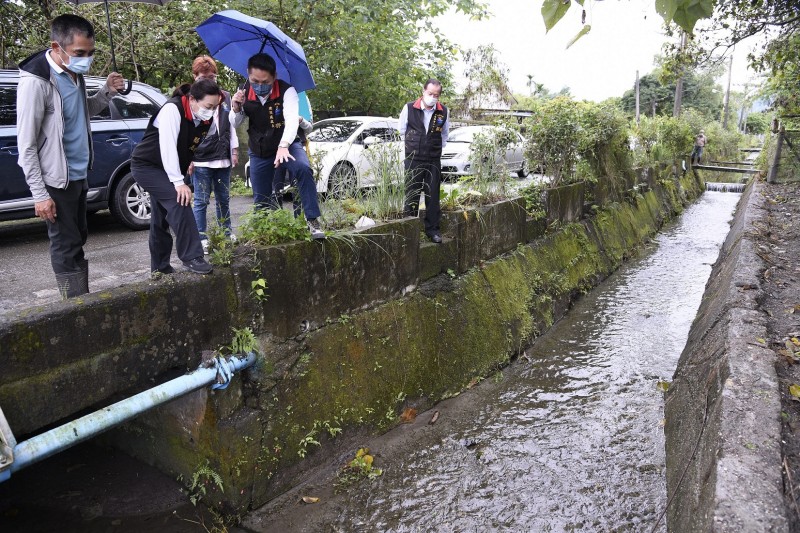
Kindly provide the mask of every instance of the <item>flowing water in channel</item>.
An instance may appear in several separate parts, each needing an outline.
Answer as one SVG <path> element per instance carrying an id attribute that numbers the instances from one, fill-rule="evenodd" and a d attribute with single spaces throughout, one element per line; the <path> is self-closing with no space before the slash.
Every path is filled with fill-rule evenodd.
<path id="1" fill-rule="evenodd" d="M 728 228 L 740 194 L 708 192 L 656 237 L 652 246 L 575 304 L 566 317 L 527 350 L 527 355 L 505 370 L 502 377 L 469 391 L 468 398 L 411 445 L 380 477 L 345 492 L 333 530 L 344 531 L 649 531 L 666 504 L 665 461 L 663 426 L 663 394 L 658 388 L 659 381 L 670 381 L 702 297 L 704 287 Z M 657 530 L 665 531 L 663 520 Z"/>

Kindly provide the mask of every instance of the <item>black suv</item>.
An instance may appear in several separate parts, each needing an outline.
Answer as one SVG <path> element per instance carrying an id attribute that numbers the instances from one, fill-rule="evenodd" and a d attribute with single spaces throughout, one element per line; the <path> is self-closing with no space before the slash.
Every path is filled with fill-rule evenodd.
<path id="1" fill-rule="evenodd" d="M 88 210 L 92 212 L 108 208 L 121 223 L 132 229 L 144 229 L 149 227 L 150 211 L 150 196 L 135 183 L 130 172 L 130 159 L 133 149 L 141 139 L 151 116 L 157 112 L 167 99 L 162 93 L 149 85 L 134 82 L 132 91 L 127 95 L 114 97 L 107 108 L 91 118 L 91 124 L 95 154 L 93 167 L 88 174 Z M 21 167 L 17 164 L 18 155 L 16 131 L 16 96 L 19 74 L 18 70 L 0 70 L 0 220 L 20 219 L 34 216 L 34 204 Z M 106 82 L 104 78 L 86 77 L 87 90 L 90 96 Z"/>

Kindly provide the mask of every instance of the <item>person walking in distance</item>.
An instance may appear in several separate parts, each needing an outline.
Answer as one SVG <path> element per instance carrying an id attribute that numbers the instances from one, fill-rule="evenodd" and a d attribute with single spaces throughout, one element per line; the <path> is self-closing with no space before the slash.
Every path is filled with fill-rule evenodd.
<path id="1" fill-rule="evenodd" d="M 420 194 L 424 195 L 426 211 L 424 222 L 425 233 L 433 243 L 441 243 L 440 220 L 441 216 L 440 203 L 441 159 L 442 148 L 447 144 L 449 129 L 449 110 L 439 102 L 442 90 L 441 82 L 432 78 L 425 82 L 421 97 L 407 104 L 400 113 L 399 122 L 399 131 L 405 142 L 405 156 L 404 165 L 406 176 L 404 215 L 416 217 L 418 215 Z"/>
<path id="2" fill-rule="evenodd" d="M 693 151 L 690 159 L 692 164 L 700 164 L 704 149 L 707 142 L 705 135 L 702 129 L 695 138 L 695 142 Z"/>
<path id="3" fill-rule="evenodd" d="M 192 193 L 190 187 L 183 182 L 196 150 L 209 131 L 213 117 L 222 97 L 222 93 L 214 80 L 200 79 L 188 87 L 184 86 L 185 94 L 178 94 L 169 99 L 151 119 L 141 141 L 134 150 L 131 163 L 131 170 L 134 180 L 150 194 L 151 212 L 149 243 L 152 271 L 170 275 L 174 270 L 170 263 L 173 241 L 170 228 L 175 232 L 177 255 L 187 269 L 197 274 L 210 274 L 213 268 L 205 260 L 200 238 L 192 209 Z"/>
<path id="4" fill-rule="evenodd" d="M 50 246 L 50 258 L 59 291 L 63 299 L 88 293 L 88 261 L 83 248 L 88 236 L 86 216 L 88 183 L 87 177 L 94 158 L 90 118 L 107 107 L 112 97 L 124 87 L 124 78 L 114 71 L 107 77 L 105 85 L 91 97 L 87 98 L 84 76 L 89 71 L 95 52 L 94 28 L 87 19 L 67 13 L 53 19 L 51 26 L 51 48 L 28 57 L 20 63 L 20 78 L 17 93 L 17 141 L 19 152 L 18 163 L 22 168 L 34 201 L 35 215 L 46 221 Z"/>

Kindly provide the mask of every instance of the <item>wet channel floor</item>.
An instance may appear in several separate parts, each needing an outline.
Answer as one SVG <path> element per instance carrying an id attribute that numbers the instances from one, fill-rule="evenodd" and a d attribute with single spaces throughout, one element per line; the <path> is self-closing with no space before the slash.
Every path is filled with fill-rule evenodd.
<path id="1" fill-rule="evenodd" d="M 417 421 L 366 443 L 376 456 L 376 465 L 384 469 L 383 475 L 337 494 L 331 488 L 334 478 L 314 479 L 252 514 L 242 525 L 256 531 L 376 531 L 387 532 L 448 531 L 665 531 L 663 519 L 656 525 L 666 502 L 662 382 L 670 382 L 712 268 L 725 237 L 740 194 L 707 192 L 655 238 L 648 250 L 624 266 L 592 292 L 579 300 L 566 316 L 498 376 L 434 408 L 440 412 L 437 424 L 428 425 L 432 412 L 420 414 Z M 298 503 L 303 495 L 322 497 L 320 503 L 309 505 Z"/>

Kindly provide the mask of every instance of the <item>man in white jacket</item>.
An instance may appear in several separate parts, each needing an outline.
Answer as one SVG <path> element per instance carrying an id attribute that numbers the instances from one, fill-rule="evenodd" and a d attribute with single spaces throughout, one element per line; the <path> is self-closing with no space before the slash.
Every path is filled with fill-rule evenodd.
<path id="1" fill-rule="evenodd" d="M 35 214 L 47 222 L 51 261 L 62 299 L 88 293 L 88 265 L 83 249 L 88 233 L 86 218 L 87 174 L 92 165 L 93 154 L 90 118 L 108 106 L 109 100 L 125 85 L 122 76 L 116 73 L 109 74 L 105 87 L 88 100 L 83 75 L 88 72 L 95 51 L 93 26 L 85 18 L 66 13 L 54 19 L 51 28 L 51 49 L 32 55 L 20 64 L 20 78 L 17 94 L 17 139 L 19 151 L 18 163 L 22 168 L 35 203 Z"/>

